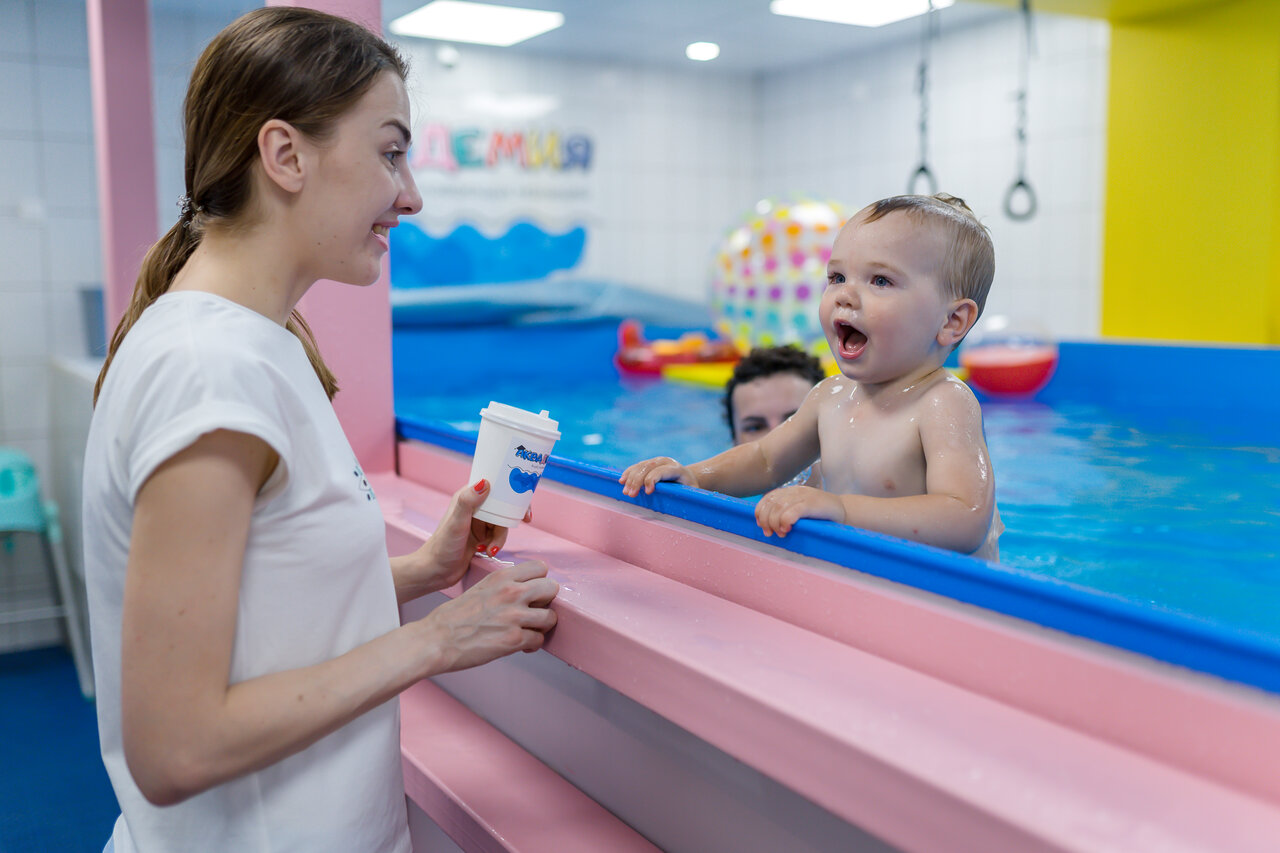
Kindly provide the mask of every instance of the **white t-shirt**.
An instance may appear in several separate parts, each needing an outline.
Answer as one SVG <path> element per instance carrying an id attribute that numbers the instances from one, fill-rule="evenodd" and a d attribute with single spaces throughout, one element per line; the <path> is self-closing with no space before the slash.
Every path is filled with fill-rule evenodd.
<path id="1" fill-rule="evenodd" d="M 102 755 L 123 813 L 113 833 L 116 853 L 269 853 L 326 851 L 403 853 L 410 849 L 399 746 L 399 704 L 393 699 L 275 765 L 208 790 L 175 806 L 157 807 L 144 800 L 126 767 L 121 734 L 121 668 L 122 598 L 135 498 L 141 486 L 160 464 L 211 430 L 228 429 L 260 437 L 278 453 L 281 461 L 255 502 L 244 560 L 231 665 L 231 683 L 329 660 L 400 625 L 381 511 L 299 340 L 284 328 L 248 308 L 208 293 L 178 292 L 161 296 L 131 329 L 111 364 L 90 428 L 83 478 L 85 559 Z"/>

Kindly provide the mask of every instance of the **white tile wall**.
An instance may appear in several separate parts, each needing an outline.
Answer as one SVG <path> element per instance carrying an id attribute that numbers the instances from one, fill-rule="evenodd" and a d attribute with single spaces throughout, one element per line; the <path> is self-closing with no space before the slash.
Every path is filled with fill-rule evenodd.
<path id="1" fill-rule="evenodd" d="M 50 358 L 84 356 L 87 350 L 79 289 L 101 282 L 101 258 L 85 6 L 82 0 L 0 0 L 0 444 L 19 448 L 33 457 L 48 496 L 52 453 L 48 367 Z M 156 65 L 158 159 L 162 226 L 177 216 L 174 202 L 182 190 L 179 105 L 192 64 L 207 39 L 231 19 L 228 12 L 210 20 L 159 15 L 152 26 Z M 39 548 L 19 547 L 8 555 L 0 545 L 0 602 L 20 598 L 24 607 L 50 600 Z M 46 643 L 57 637 L 56 622 L 0 626 L 0 650 Z"/>
<path id="2" fill-rule="evenodd" d="M 40 192 L 39 179 L 40 147 L 34 138 L 0 138 L 0 162 L 6 165 L 0 172 L 0 212 L 15 216 L 23 200 L 38 197 Z"/>
<path id="3" fill-rule="evenodd" d="M 61 65 L 51 62 L 38 65 L 37 109 L 40 133 L 46 138 L 57 139 L 92 140 L 93 124 L 89 71 L 86 57 L 76 64 Z"/>
<path id="4" fill-rule="evenodd" d="M 44 322 L 32 322 L 32 318 L 43 318 L 45 295 L 37 290 L 9 292 L 4 295 L 4 310 L 0 312 L 0 370 L 12 366 L 37 366 L 45 363 L 49 355 L 49 347 Z"/>
<path id="5" fill-rule="evenodd" d="M 31 7 L 27 3 L 13 2 L 0 3 L 0 55 L 13 55 L 27 57 L 32 54 L 34 42 L 34 18 Z"/>
<path id="6" fill-rule="evenodd" d="M 39 0 L 30 4 L 34 9 L 35 51 L 41 61 L 68 60 L 87 63 L 88 44 L 86 7 L 82 0 Z M 9 0 L 24 5 L 21 0 Z"/>
<path id="7" fill-rule="evenodd" d="M 1028 108 L 1028 179 L 1038 195 L 1039 214 L 1028 222 L 1013 222 L 1002 213 L 1003 198 L 1016 173 L 1015 110 L 1021 25 L 1016 13 L 966 29 L 944 30 L 930 51 L 929 164 L 943 190 L 965 198 L 992 231 L 997 253 L 997 271 L 987 311 L 1023 316 L 1062 338 L 1095 338 L 1099 333 L 1101 222 L 1109 33 L 1106 23 L 1062 16 L 1038 15 L 1030 74 Z M 874 54 L 768 76 L 757 84 L 758 114 L 753 133 L 759 144 L 755 185 L 763 196 L 805 192 L 835 198 L 857 208 L 883 196 L 902 193 L 918 160 L 916 71 L 920 56 L 919 43 L 911 42 L 881 49 Z"/>
<path id="8" fill-rule="evenodd" d="M 0 215 L 0 256 L 4 261 L 0 266 L 0 292 L 31 289 L 45 279 L 46 267 L 40 241 L 44 230 L 42 224 L 20 215 Z"/>
<path id="9" fill-rule="evenodd" d="M 7 3 L 0 7 L 0 152 L 0 282 L 0 443 L 28 452 L 41 472 L 49 470 L 49 428 L 47 387 L 43 367 L 49 354 L 45 315 L 48 268 L 44 247 L 48 220 L 46 203 L 44 134 L 37 99 L 44 64 L 37 60 L 34 48 L 35 10 L 31 3 Z M 40 606 L 51 601 L 41 550 L 32 536 L 14 537 L 10 548 L 0 543 L 0 599 L 8 609 Z M 0 650 L 48 644 L 58 637 L 57 622 L 0 625 Z"/>
<path id="10" fill-rule="evenodd" d="M 50 212 L 92 219 L 95 230 L 97 223 L 97 194 L 95 150 L 91 139 L 68 141 L 45 139 L 40 147 L 41 162 L 39 175 L 43 178 L 44 188 L 42 196 Z"/>
<path id="11" fill-rule="evenodd" d="M 0 134 L 33 134 L 37 127 L 35 104 L 35 68 L 27 57 L 14 54 L 0 55 Z"/>

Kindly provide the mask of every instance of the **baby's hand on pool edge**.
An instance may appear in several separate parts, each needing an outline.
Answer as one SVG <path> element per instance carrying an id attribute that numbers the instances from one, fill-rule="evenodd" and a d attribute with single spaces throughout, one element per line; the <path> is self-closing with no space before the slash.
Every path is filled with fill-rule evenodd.
<path id="1" fill-rule="evenodd" d="M 846 523 L 844 506 L 839 496 L 822 490 L 806 486 L 794 486 L 776 489 L 765 494 L 756 505 L 755 514 L 757 522 L 766 537 L 774 534 L 785 537 L 800 518 L 810 518 L 830 520 L 840 523 Z"/>
<path id="2" fill-rule="evenodd" d="M 618 479 L 623 486 L 623 493 L 630 497 L 635 497 L 643 486 L 645 494 L 652 494 L 657 483 L 661 481 L 675 481 L 687 485 L 697 487 L 699 483 L 690 470 L 671 457 L 655 457 L 629 466 Z"/>

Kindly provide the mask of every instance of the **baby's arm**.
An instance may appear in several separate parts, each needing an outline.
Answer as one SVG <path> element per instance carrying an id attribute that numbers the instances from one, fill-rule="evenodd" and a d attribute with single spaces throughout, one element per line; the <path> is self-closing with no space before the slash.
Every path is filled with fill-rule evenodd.
<path id="1" fill-rule="evenodd" d="M 940 383 L 920 408 L 919 428 L 926 469 L 926 493 L 922 495 L 887 498 L 851 494 L 836 495 L 802 486 L 782 489 L 764 496 L 757 506 L 756 517 L 764 532 L 785 535 L 799 518 L 823 518 L 964 553 L 972 553 L 984 543 L 994 510 L 994 480 L 982 428 L 981 409 L 970 391 L 959 382 Z"/>
<path id="2" fill-rule="evenodd" d="M 657 457 L 628 466 L 619 479 L 625 495 L 634 496 L 643 488 L 646 493 L 652 493 L 658 481 L 671 481 L 735 496 L 756 495 L 789 481 L 818 457 L 817 404 L 815 395 L 811 392 L 797 413 L 760 440 L 739 445 L 708 459 L 685 466 L 670 457 Z"/>

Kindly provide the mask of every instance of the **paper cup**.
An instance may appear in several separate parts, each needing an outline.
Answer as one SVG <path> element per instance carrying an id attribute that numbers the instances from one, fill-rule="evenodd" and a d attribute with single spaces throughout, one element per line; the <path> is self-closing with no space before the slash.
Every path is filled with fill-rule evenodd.
<path id="1" fill-rule="evenodd" d="M 484 478 L 490 482 L 490 494 L 474 514 L 475 518 L 504 527 L 514 527 L 522 521 L 556 440 L 560 437 L 557 422 L 549 418 L 546 410 L 538 414 L 496 402 L 490 402 L 489 406 L 481 410 L 481 422 L 469 483 Z"/>

